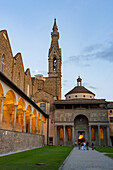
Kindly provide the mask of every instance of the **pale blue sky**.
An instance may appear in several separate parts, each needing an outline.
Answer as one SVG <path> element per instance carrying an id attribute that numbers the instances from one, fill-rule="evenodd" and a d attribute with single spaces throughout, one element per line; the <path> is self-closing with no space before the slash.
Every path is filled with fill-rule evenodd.
<path id="1" fill-rule="evenodd" d="M 18 52 L 21 52 L 23 59 L 25 69 L 29 67 L 31 71 L 32 76 L 36 74 L 36 70 L 38 70 L 38 73 L 47 76 L 48 68 L 48 51 L 50 46 L 51 38 L 51 33 L 53 25 L 54 18 L 56 18 L 60 36 L 59 43 L 62 50 L 62 97 L 70 90 L 76 85 L 76 80 L 79 75 L 83 80 L 83 85 L 90 90 L 96 94 L 96 98 L 104 98 L 108 100 L 113 100 L 113 0 L 59 0 L 55 1 L 51 0 L 3 0 L 5 1 L 0 0 L 0 30 L 5 29 L 9 32 L 8 33 L 14 57 Z"/>

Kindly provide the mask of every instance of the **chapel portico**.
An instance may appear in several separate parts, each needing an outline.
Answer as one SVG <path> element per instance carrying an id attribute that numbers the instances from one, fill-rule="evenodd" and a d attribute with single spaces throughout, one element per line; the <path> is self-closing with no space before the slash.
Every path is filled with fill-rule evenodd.
<path id="1" fill-rule="evenodd" d="M 78 139 L 81 139 L 80 134 L 84 139 L 82 140 L 88 141 L 91 146 L 92 142 L 97 146 L 105 146 L 110 145 L 109 136 L 109 126 L 107 108 L 107 102 L 103 99 L 94 99 L 95 94 L 91 92 L 84 87 L 82 85 L 80 76 L 77 80 L 77 86 L 65 95 L 66 96 L 66 100 L 57 100 L 54 102 L 55 108 L 55 145 L 74 145 L 76 141 L 76 143 L 78 143 Z"/>

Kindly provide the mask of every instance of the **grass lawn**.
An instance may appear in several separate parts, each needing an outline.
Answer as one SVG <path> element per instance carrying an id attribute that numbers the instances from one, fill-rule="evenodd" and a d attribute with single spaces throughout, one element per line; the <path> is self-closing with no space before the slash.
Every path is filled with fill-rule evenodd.
<path id="1" fill-rule="evenodd" d="M 95 151 L 96 150 L 100 152 L 102 152 L 113 153 L 113 147 L 95 147 Z"/>
<path id="2" fill-rule="evenodd" d="M 0 157 L 0 169 L 3 170 L 21 170 L 32 169 L 36 169 L 41 170 L 39 169 L 53 170 L 57 170 L 63 162 L 73 148 L 74 147 L 70 147 L 54 146 L 46 146 L 46 147 L 35 149 L 29 151 L 19 152 L 21 153 L 16 153 L 11 155 Z M 40 166 L 36 165 L 36 163 L 46 163 L 46 165 L 42 165 Z"/>
<path id="3" fill-rule="evenodd" d="M 113 158 L 113 154 L 105 154 L 108 156 L 112 158 Z"/>
<path id="4" fill-rule="evenodd" d="M 113 153 L 113 147 L 95 147 L 95 151 L 96 150 L 100 152 Z M 105 154 L 108 156 L 112 158 L 113 158 L 113 154 Z"/>

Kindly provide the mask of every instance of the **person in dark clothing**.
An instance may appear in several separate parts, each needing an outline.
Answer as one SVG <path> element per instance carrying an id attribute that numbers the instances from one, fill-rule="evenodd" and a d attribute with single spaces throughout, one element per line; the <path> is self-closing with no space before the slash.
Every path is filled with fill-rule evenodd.
<path id="1" fill-rule="evenodd" d="M 78 148 L 80 151 L 80 142 L 78 142 Z"/>
<path id="2" fill-rule="evenodd" d="M 92 150 L 94 150 L 94 143 L 92 143 Z"/>
<path id="3" fill-rule="evenodd" d="M 89 144 L 90 143 L 86 142 L 87 150 L 89 150 Z"/>

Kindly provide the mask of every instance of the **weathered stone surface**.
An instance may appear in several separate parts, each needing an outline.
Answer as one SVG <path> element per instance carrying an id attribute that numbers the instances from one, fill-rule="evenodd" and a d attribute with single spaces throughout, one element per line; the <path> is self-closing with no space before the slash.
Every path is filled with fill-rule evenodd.
<path id="1" fill-rule="evenodd" d="M 37 135 L 28 133 L 24 133 L 13 131 L 4 130 L 0 130 L 0 154 L 4 154 L 5 153 L 17 151 L 21 150 L 34 148 L 42 146 L 44 146 L 44 136 L 40 135 Z"/>

